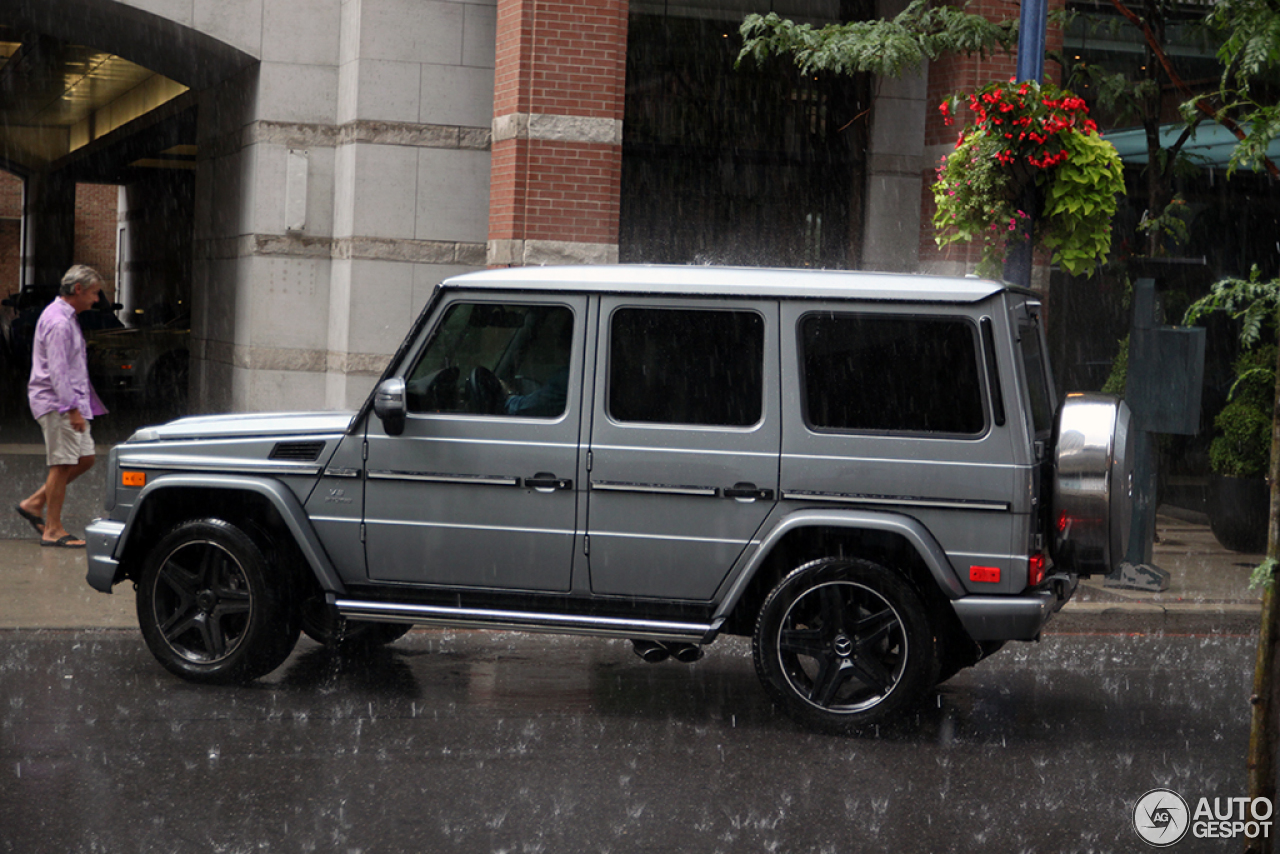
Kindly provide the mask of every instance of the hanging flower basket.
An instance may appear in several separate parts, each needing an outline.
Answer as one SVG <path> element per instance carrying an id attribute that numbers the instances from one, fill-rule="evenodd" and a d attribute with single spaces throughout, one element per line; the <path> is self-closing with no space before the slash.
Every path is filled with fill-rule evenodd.
<path id="1" fill-rule="evenodd" d="M 1117 207 L 1116 195 L 1124 192 L 1121 161 L 1113 145 L 1101 138 L 1083 100 L 1051 84 L 1012 82 L 991 84 L 968 98 L 968 108 L 976 119 L 961 132 L 954 151 L 942 159 L 933 189 L 937 209 L 934 218 L 937 244 L 980 241 L 984 249 L 978 272 L 998 276 L 1009 242 L 1025 240 L 1025 229 L 1034 215 L 1033 245 L 1052 252 L 1052 261 L 1073 275 L 1089 273 L 1108 255 L 1111 239 L 1111 223 Z M 962 97 L 954 96 L 939 107 L 947 125 L 953 124 Z"/>

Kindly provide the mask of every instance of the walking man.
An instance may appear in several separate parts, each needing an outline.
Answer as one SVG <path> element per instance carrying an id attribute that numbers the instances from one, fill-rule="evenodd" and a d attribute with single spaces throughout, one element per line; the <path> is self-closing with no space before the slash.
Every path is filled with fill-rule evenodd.
<path id="1" fill-rule="evenodd" d="M 42 536 L 42 547 L 83 548 L 86 542 L 69 533 L 63 526 L 61 515 L 68 485 L 91 468 L 95 461 L 94 443 L 90 431 L 90 420 L 107 411 L 90 384 L 85 342 L 76 317 L 98 300 L 102 284 L 101 276 L 92 268 L 76 264 L 62 277 L 59 294 L 42 313 L 36 326 L 28 391 L 29 405 L 43 432 L 49 468 L 45 485 L 14 507 Z"/>

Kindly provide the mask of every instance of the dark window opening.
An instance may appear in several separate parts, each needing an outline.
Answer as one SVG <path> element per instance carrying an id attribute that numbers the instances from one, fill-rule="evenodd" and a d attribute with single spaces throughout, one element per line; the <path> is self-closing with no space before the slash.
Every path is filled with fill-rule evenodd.
<path id="1" fill-rule="evenodd" d="M 1045 356 L 1038 315 L 1030 312 L 1027 319 L 1019 323 L 1019 349 L 1022 360 L 1027 383 L 1034 428 L 1037 434 L 1047 434 L 1053 429 L 1054 405 L 1049 388 L 1047 360 Z"/>
<path id="2" fill-rule="evenodd" d="M 778 59 L 758 68 L 752 61 L 733 67 L 741 44 L 738 20 L 699 20 L 635 12 L 629 18 L 619 248 L 622 262 L 707 263 L 802 267 L 852 268 L 857 267 L 870 101 L 870 78 L 801 74 L 788 60 Z M 859 3 L 843 3 L 841 21 L 866 17 Z M 831 13 L 814 7 L 813 17 Z"/>

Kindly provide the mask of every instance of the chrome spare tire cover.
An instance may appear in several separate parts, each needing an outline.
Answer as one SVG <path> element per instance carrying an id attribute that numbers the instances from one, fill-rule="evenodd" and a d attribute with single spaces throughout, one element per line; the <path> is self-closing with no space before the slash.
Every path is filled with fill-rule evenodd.
<path id="1" fill-rule="evenodd" d="M 1134 432 L 1130 408 L 1117 397 L 1100 394 L 1071 394 L 1060 408 L 1054 438 L 1054 469 L 1051 519 L 1053 530 L 1051 555 L 1057 567 L 1083 576 L 1111 573 L 1126 556 L 1134 508 Z"/>

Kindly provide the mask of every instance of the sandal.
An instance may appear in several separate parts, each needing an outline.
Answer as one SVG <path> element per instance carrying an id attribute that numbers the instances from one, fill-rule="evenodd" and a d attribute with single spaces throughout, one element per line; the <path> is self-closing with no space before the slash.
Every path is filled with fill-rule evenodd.
<path id="1" fill-rule="evenodd" d="M 86 542 L 77 538 L 71 534 L 67 534 L 56 540 L 42 540 L 41 545 L 44 547 L 53 547 L 73 549 L 78 549 L 86 547 Z"/>
<path id="2" fill-rule="evenodd" d="M 19 505 L 15 505 L 14 510 L 33 527 L 39 534 L 43 534 L 45 524 L 44 519 L 37 515 L 26 510 Z"/>

